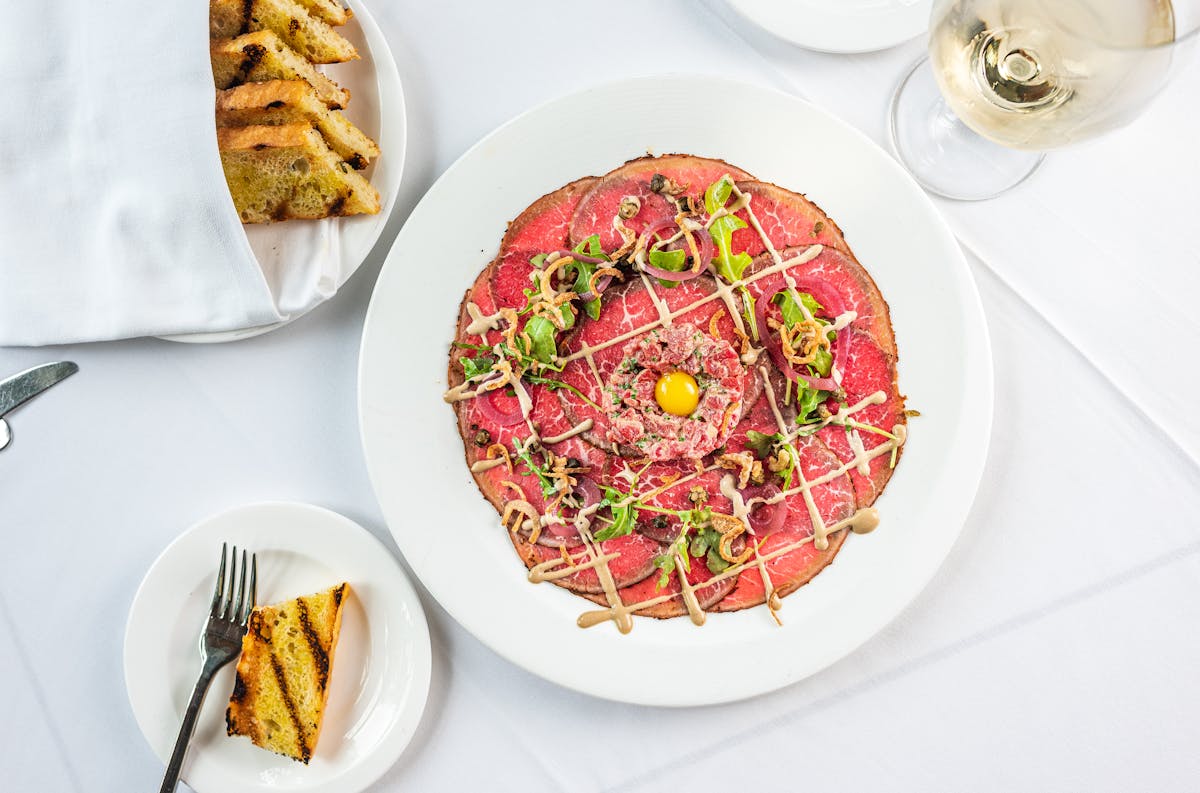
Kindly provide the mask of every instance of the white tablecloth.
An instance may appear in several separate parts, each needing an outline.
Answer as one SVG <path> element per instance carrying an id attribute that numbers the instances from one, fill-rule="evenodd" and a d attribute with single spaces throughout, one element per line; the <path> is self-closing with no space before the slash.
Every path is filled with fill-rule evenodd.
<path id="1" fill-rule="evenodd" d="M 1200 431 L 1195 411 L 1198 271 L 1196 67 L 1135 124 L 1093 144 L 1054 154 L 1029 183 L 1000 201 L 942 207 L 969 249 L 993 336 L 997 381 L 995 429 L 985 479 L 961 539 L 933 583 L 896 623 L 833 668 L 782 692 L 735 705 L 674 711 L 605 703 L 545 683 L 493 655 L 425 598 L 434 639 L 434 676 L 429 705 L 417 738 L 376 790 L 461 791 L 719 789 L 1069 791 L 1195 790 L 1200 778 L 1200 597 Z M 0 349 L 0 374 L 56 357 L 77 360 L 83 370 L 15 415 L 16 443 L 0 456 L 0 672 L 7 694 L 0 729 L 0 788 L 16 791 L 155 790 L 163 769 L 139 734 L 125 697 L 120 656 L 125 617 L 137 584 L 154 557 L 182 529 L 209 514 L 249 500 L 302 499 L 340 511 L 388 538 L 362 463 L 355 412 L 355 372 L 363 313 L 385 245 L 337 297 L 290 327 L 231 346 L 185 346 L 149 340 L 36 350 Z M 422 3 L 402 0 L 372 6 L 399 60 L 409 101 L 412 140 L 406 189 L 385 241 L 435 176 L 484 133 L 534 103 L 610 78 L 665 71 L 720 72 L 801 93 L 883 140 L 886 98 L 921 46 L 842 58 L 798 51 L 746 27 L 720 6 L 685 2 L 577 4 Z"/>

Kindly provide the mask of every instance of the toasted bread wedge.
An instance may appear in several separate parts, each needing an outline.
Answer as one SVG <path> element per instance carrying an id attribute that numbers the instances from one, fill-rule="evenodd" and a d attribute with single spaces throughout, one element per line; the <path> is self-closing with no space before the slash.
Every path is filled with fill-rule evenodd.
<path id="1" fill-rule="evenodd" d="M 313 88 L 303 81 L 276 80 L 262 83 L 248 84 L 218 92 L 216 103 L 217 127 L 235 127 L 257 125 L 275 126 L 299 122 L 310 123 L 318 129 L 332 149 L 345 161 L 357 169 L 363 169 L 380 151 L 373 141 L 339 112 L 329 110 L 318 98 Z"/>
<path id="2" fill-rule="evenodd" d="M 227 38 L 261 30 L 271 30 L 290 47 L 313 63 L 334 63 L 357 59 L 359 55 L 353 45 L 326 23 L 314 17 L 295 0 L 210 0 L 210 38 Z"/>
<path id="3" fill-rule="evenodd" d="M 377 213 L 380 209 L 379 195 L 370 183 L 345 162 L 327 145 L 319 132 L 309 122 L 278 125 L 217 128 L 218 143 L 227 182 L 237 210 L 244 223 L 258 223 L 295 218 L 312 219 L 334 216 Z"/>
<path id="4" fill-rule="evenodd" d="M 319 72 L 306 60 L 285 44 L 271 31 L 263 30 L 229 39 L 212 42 L 210 50 L 214 80 L 218 89 L 224 89 L 248 83 L 279 79 L 286 80 L 301 79 L 312 86 L 323 103 L 334 109 L 345 107 L 349 100 L 350 93 Z"/>
<path id="5" fill-rule="evenodd" d="M 338 0 L 297 0 L 311 15 L 332 26 L 339 26 L 344 24 L 353 16 L 353 12 L 348 8 L 344 7 Z"/>
<path id="6" fill-rule="evenodd" d="M 271 606 L 255 608 L 251 614 L 236 672 L 235 686 L 226 712 L 227 735 L 247 735 L 255 745 L 308 764 L 316 748 L 328 695 L 330 676 L 340 629 L 343 604 L 349 587 L 343 583 L 326 591 Z"/>

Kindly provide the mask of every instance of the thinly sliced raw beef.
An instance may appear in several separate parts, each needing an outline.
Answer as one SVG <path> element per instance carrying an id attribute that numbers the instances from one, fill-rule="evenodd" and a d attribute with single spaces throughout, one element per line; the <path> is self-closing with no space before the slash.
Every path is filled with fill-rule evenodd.
<path id="1" fill-rule="evenodd" d="M 571 220 L 581 199 L 598 180 L 594 177 L 585 177 L 544 196 L 529 207 L 510 223 L 500 246 L 500 254 L 491 266 L 491 289 L 499 305 L 521 309 L 526 305 L 526 299 L 523 290 L 531 286 L 530 274 L 533 268 L 529 260 L 534 256 L 569 247 L 568 234 Z"/>
<path id="2" fill-rule="evenodd" d="M 827 550 L 820 551 L 810 542 L 767 562 L 766 568 L 774 587 L 782 598 L 806 583 L 834 559 L 848 532 L 844 530 L 830 536 Z M 822 522 L 828 526 L 852 516 L 857 508 L 854 492 L 848 477 L 843 475 L 827 483 L 812 487 L 811 494 Z M 759 553 L 764 556 L 814 534 L 811 513 L 802 493 L 787 496 L 788 515 L 782 529 L 760 540 Z M 757 565 L 751 564 L 738 575 L 736 588 L 714 606 L 715 611 L 733 611 L 764 603 L 765 590 L 761 572 Z M 839 463 L 835 455 L 818 439 L 812 436 L 798 439 L 793 443 L 800 456 L 800 471 L 806 480 L 815 481 L 838 467 Z M 761 410 L 757 410 L 741 422 L 735 435 L 744 445 L 745 433 L 757 424 L 765 434 L 777 431 L 773 417 L 766 421 Z M 759 403 L 768 410 L 765 399 Z M 731 437 L 730 449 L 735 442 Z"/>
<path id="3" fill-rule="evenodd" d="M 832 317 L 853 309 L 857 316 L 851 327 L 871 335 L 882 349 L 894 355 L 895 347 L 888 306 L 870 275 L 852 258 L 838 251 L 826 248 L 812 260 L 789 267 L 788 272 L 797 283 L 797 290 L 811 293 Z M 749 285 L 748 289 L 755 298 L 770 297 L 788 287 L 783 272 L 777 272 L 760 278 Z M 753 261 L 743 277 L 748 278 L 775 264 L 770 254 L 762 254 Z M 804 252 L 805 248 L 790 248 L 779 251 L 785 261 Z"/>
<path id="4" fill-rule="evenodd" d="M 657 570 L 653 563 L 656 556 L 663 552 L 662 545 L 636 533 L 604 541 L 598 545 L 602 554 L 616 553 L 617 557 L 607 563 L 616 587 L 620 589 L 638 583 Z M 553 583 L 575 592 L 586 593 L 603 593 L 598 572 L 593 568 L 581 570 L 563 578 L 554 580 Z M 533 545 L 515 535 L 509 534 L 515 548 L 527 567 L 531 568 L 538 563 L 561 557 L 561 550 L 539 545 Z"/>
<path id="5" fill-rule="evenodd" d="M 700 199 L 709 185 L 727 174 L 735 181 L 752 178 L 743 171 L 723 161 L 684 155 L 665 155 L 657 158 L 643 157 L 629 162 L 604 176 L 581 201 L 571 225 L 571 240 L 576 244 L 594 234 L 599 234 L 604 250 L 610 252 L 619 248 L 623 241 L 612 225 L 623 198 L 634 195 L 640 202 L 640 211 L 625 222 L 628 227 L 640 233 L 648 223 L 676 215 L 677 207 L 672 199 L 651 190 L 651 181 L 656 174 L 661 174 L 684 189 L 682 194 Z"/>
<path id="6" fill-rule="evenodd" d="M 609 448 L 613 445 L 607 436 L 610 423 L 609 409 L 613 406 L 612 397 L 603 390 L 614 371 L 623 359 L 626 346 L 649 333 L 649 328 L 628 340 L 611 345 L 593 355 L 597 372 L 593 372 L 584 357 L 568 363 L 559 377 L 603 409 L 597 410 L 567 389 L 556 391 L 569 420 L 575 423 L 591 418 L 595 425 L 585 436 L 593 443 Z M 560 347 L 564 355 L 571 355 L 586 346 L 593 346 L 655 323 L 660 317 L 653 299 L 642 278 L 631 278 L 627 283 L 610 287 L 603 297 L 604 306 L 599 320 L 583 322 L 564 339 Z M 710 277 L 700 277 L 671 288 L 652 286 L 669 311 L 680 310 L 716 292 L 715 283 Z M 689 323 L 707 332 L 713 315 L 722 312 L 715 326 L 721 337 L 736 344 L 734 324 L 721 300 L 713 300 L 676 318 L 675 323 Z M 747 389 L 742 400 L 748 404 L 757 397 L 756 379 L 746 378 Z M 636 450 L 622 448 L 622 452 L 632 457 L 640 456 Z"/>
<path id="7" fill-rule="evenodd" d="M 787 247 L 820 244 L 849 253 L 840 229 L 818 206 L 800 194 L 788 191 L 773 184 L 754 181 L 737 182 L 738 189 L 751 196 L 750 207 L 764 232 L 777 250 Z M 761 237 L 751 224 L 734 232 L 731 242 L 731 252 L 745 252 L 755 257 L 766 250 Z M 743 220 L 748 222 L 748 213 L 744 209 L 736 214 Z"/>
<path id="8" fill-rule="evenodd" d="M 595 321 L 580 309 L 575 327 L 557 339 L 561 358 L 603 344 L 605 349 L 567 363 L 561 373 L 541 373 L 581 391 L 524 382 L 533 403 L 530 418 L 542 438 L 571 434 L 587 418 L 594 422 L 589 430 L 548 446 L 548 451 L 569 460 L 577 480 L 576 495 L 586 505 L 607 485 L 642 501 L 633 533 L 599 543 L 600 552 L 616 556 L 608 565 L 622 602 L 628 605 L 667 596 L 666 601 L 641 609 L 639 616 L 666 618 L 687 615 L 677 570 L 662 585 L 656 561 L 680 535 L 679 513 L 703 505 L 728 516 L 736 510 L 721 490 L 722 479 L 739 476 L 740 469 L 711 468 L 720 453 L 744 453 L 750 430 L 768 435 L 795 429 L 796 407 L 783 401 L 792 390 L 766 350 L 752 364 L 736 363 L 743 350 L 734 323 L 710 273 L 669 287 L 619 262 L 627 278 L 611 281 L 601 297 L 602 313 Z M 750 209 L 780 255 L 790 260 L 817 244 L 824 248 L 810 261 L 755 279 L 776 263 L 752 225 L 734 232 L 731 250 L 754 258 L 744 275 L 751 297 L 763 302 L 788 287 L 788 277 L 823 304 L 822 316 L 831 318 L 853 310 L 857 318 L 841 332 L 834 350 L 844 399 L 851 407 L 880 391 L 884 401 L 854 411 L 853 420 L 890 433 L 907 420 L 896 377 L 896 347 L 887 304 L 870 275 L 855 259 L 836 224 L 808 198 L 760 181 L 723 161 L 682 155 L 635 159 L 601 177 L 586 177 L 542 197 L 510 223 L 496 256 L 467 292 L 458 314 L 457 341 L 491 346 L 502 338 L 500 331 L 468 334 L 470 302 L 484 315 L 526 306 L 533 256 L 573 247 L 595 233 L 610 254 L 625 242 L 612 224 L 626 196 L 638 199 L 623 224 L 639 235 L 651 223 L 676 216 L 681 198 L 701 199 L 708 186 L 727 174 L 750 199 Z M 764 564 L 773 588 L 782 597 L 803 585 L 834 559 L 849 531 L 831 533 L 827 549 L 819 551 L 812 542 L 815 512 L 825 526 L 835 525 L 876 500 L 892 474 L 886 436 L 831 424 L 815 434 L 793 440 L 800 468 L 790 487 L 837 474 L 805 493 L 790 493 L 775 504 L 754 503 L 747 532 L 733 541 L 734 555 L 752 544 L 762 556 L 789 549 Z M 542 515 L 557 508 L 564 523 L 547 522 L 533 543 L 526 529 L 507 534 L 526 567 L 584 552 L 584 540 L 573 527 L 574 509 L 544 495 L 541 481 L 513 451 L 532 434 L 509 388 L 491 394 L 454 403 L 468 466 L 486 459 L 489 446 L 503 444 L 513 463 L 472 474 L 480 490 L 499 512 L 518 499 Z M 717 583 L 705 557 L 690 557 L 684 572 L 705 611 L 733 611 L 763 603 L 767 592 L 757 563 Z M 661 373 L 690 373 L 709 388 L 688 420 L 704 426 L 661 420 L 650 387 Z M 603 606 L 608 605 L 597 571 L 589 568 L 553 582 Z M 771 498 L 786 484 L 764 461 L 764 481 L 742 489 L 744 499 Z M 463 383 L 460 359 L 474 352 L 454 347 L 449 355 L 449 386 Z M 880 451 L 864 473 L 850 467 L 856 448 Z M 736 411 L 723 408 L 725 397 L 741 395 Z M 663 315 L 681 311 L 669 320 L 675 331 L 661 331 Z M 626 356 L 635 364 L 612 377 Z M 681 457 L 710 451 L 721 445 L 698 461 Z M 715 437 L 712 431 L 714 415 L 723 419 Z M 692 499 L 694 488 L 702 488 L 705 499 Z M 640 471 L 635 485 L 626 474 Z"/>
<path id="9" fill-rule="evenodd" d="M 542 512 L 547 505 L 538 478 L 510 451 L 513 468 L 502 465 L 474 475 L 481 492 L 502 513 L 505 504 L 519 497 L 505 482 L 513 483 L 523 491 L 523 499 Z M 599 484 L 606 469 L 608 454 L 578 436 L 545 446 L 554 454 L 574 460 L 589 470 L 576 475 L 577 479 L 590 479 Z M 553 437 L 570 429 L 553 394 L 543 386 L 527 386 L 534 401 L 531 417 L 543 436 Z M 491 434 L 492 442 L 502 442 L 511 449 L 514 436 L 526 441 L 529 431 L 523 421 L 511 427 L 499 427 L 477 408 L 473 399 L 458 403 L 463 407 L 461 420 L 472 435 L 484 428 Z M 579 542 L 577 535 L 546 531 L 539 543 L 556 547 L 565 541 L 571 546 Z M 468 465 L 487 457 L 487 447 L 469 443 L 467 454 Z"/>
<path id="10" fill-rule="evenodd" d="M 691 510 L 699 505 L 689 498 L 693 487 L 703 487 L 708 496 L 706 505 L 720 512 L 729 513 L 731 509 L 730 503 L 720 492 L 720 480 L 726 472 L 722 469 L 707 471 L 702 475 L 678 484 L 672 484 L 696 473 L 696 466 L 690 461 L 676 461 L 650 464 L 640 476 L 638 491 L 643 502 L 653 507 L 678 511 Z M 676 516 L 644 511 L 639 514 L 639 531 L 660 542 L 670 542 L 678 537 L 681 521 Z M 610 471 L 618 461 L 614 459 L 610 464 Z"/>
<path id="11" fill-rule="evenodd" d="M 842 382 L 848 404 L 852 406 L 874 393 L 882 391 L 887 397 L 882 404 L 870 404 L 853 414 L 853 420 L 891 432 L 896 425 L 906 425 L 904 398 L 898 390 L 895 356 L 886 353 L 866 334 L 850 331 L 854 334 Z M 856 467 L 850 473 L 861 506 L 867 506 L 874 502 L 886 485 L 892 474 L 890 454 L 882 454 L 869 461 L 869 475 L 864 476 Z M 842 426 L 830 425 L 817 434 L 845 464 L 856 457 L 846 431 Z M 864 449 L 871 450 L 887 442 L 887 438 L 865 430 L 858 430 Z M 897 458 L 903 450 L 902 445 L 897 453 Z"/>
<path id="12" fill-rule="evenodd" d="M 459 422 L 459 428 L 467 450 L 468 465 L 474 463 L 478 457 L 486 453 L 486 446 L 492 443 L 502 443 L 511 446 L 514 431 L 523 437 L 529 432 L 522 422 L 503 428 L 485 413 L 478 403 L 478 399 L 488 399 L 499 410 L 507 413 L 518 408 L 516 398 L 507 396 L 502 389 L 493 394 L 455 402 L 453 406 Z M 466 293 L 462 302 L 456 334 L 456 340 L 470 344 L 493 344 L 500 339 L 499 331 L 487 331 L 485 340 L 476 335 L 467 333 L 466 328 L 472 320 L 466 309 L 467 303 L 475 303 L 483 314 L 493 314 L 496 309 L 489 283 L 486 269 Z M 450 351 L 448 365 L 448 384 L 455 388 L 465 380 L 459 358 L 472 357 L 477 353 L 473 350 L 452 346 Z M 475 445 L 474 439 L 482 429 L 490 439 L 482 446 Z M 485 496 L 495 503 L 492 497 L 485 492 Z"/>
<path id="13" fill-rule="evenodd" d="M 681 593 L 682 589 L 678 580 L 677 572 L 670 575 L 668 585 L 658 588 L 659 575 L 656 568 L 653 574 L 636 583 L 618 590 L 618 594 L 624 604 L 630 605 L 647 601 L 665 595 L 676 595 L 669 600 L 646 607 L 634 612 L 640 616 L 664 619 L 686 615 L 688 611 Z M 707 567 L 703 558 L 690 557 L 690 570 L 685 573 L 689 583 L 698 587 L 695 592 L 700 609 L 709 610 L 736 586 L 736 577 L 727 578 L 706 586 L 699 586 L 715 576 Z M 608 606 L 608 601 L 601 595 L 586 595 L 600 605 Z"/>

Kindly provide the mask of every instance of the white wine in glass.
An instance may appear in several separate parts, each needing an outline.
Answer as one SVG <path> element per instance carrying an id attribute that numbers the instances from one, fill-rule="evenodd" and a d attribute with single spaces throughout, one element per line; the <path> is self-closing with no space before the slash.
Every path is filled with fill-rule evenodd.
<path id="1" fill-rule="evenodd" d="M 1179 41 L 1195 37 L 1179 35 L 1180 15 L 1191 26 L 1197 0 L 937 0 L 932 10 L 928 59 L 917 64 L 905 79 L 893 100 L 891 123 L 892 141 L 902 161 L 928 190 L 955 199 L 989 198 L 1024 180 L 1040 163 L 1045 150 L 1067 145 L 1120 126 L 1133 120 L 1164 84 L 1180 53 Z"/>

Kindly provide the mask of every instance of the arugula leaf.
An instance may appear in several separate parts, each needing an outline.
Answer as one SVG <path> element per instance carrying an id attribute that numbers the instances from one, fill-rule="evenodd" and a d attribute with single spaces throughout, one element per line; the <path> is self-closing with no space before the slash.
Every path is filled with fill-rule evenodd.
<path id="1" fill-rule="evenodd" d="M 743 315 L 747 324 L 751 330 L 751 337 L 754 342 L 760 341 L 760 332 L 757 325 L 756 310 L 755 311 L 756 300 L 743 285 L 740 289 L 743 300 Z"/>
<path id="2" fill-rule="evenodd" d="M 829 398 L 830 392 L 815 389 L 802 381 L 796 381 L 797 391 L 796 398 L 798 423 L 810 423 L 816 419 L 810 416 L 822 404 Z"/>
<path id="3" fill-rule="evenodd" d="M 650 265 L 670 272 L 681 272 L 686 265 L 687 253 L 683 250 L 669 250 L 656 249 L 650 251 L 648 256 Z M 659 278 L 657 282 L 667 288 L 675 288 L 679 283 Z"/>
<path id="4" fill-rule="evenodd" d="M 498 360 L 495 356 L 486 354 L 472 357 L 460 357 L 459 361 L 463 368 L 466 379 L 471 379 L 490 372 Z"/>
<path id="5" fill-rule="evenodd" d="M 809 366 L 815 374 L 822 377 L 826 377 L 830 375 L 833 360 L 831 351 L 823 347 L 818 347 L 815 354 L 815 359 Z"/>
<path id="6" fill-rule="evenodd" d="M 654 557 L 653 565 L 661 571 L 655 587 L 656 592 L 669 584 L 671 576 L 677 569 L 675 554 L 678 553 L 683 565 L 684 571 L 690 573 L 691 567 L 690 556 L 688 552 L 685 526 L 684 530 L 676 540 L 668 547 L 664 553 Z"/>
<path id="7" fill-rule="evenodd" d="M 730 215 L 719 218 L 709 226 L 709 232 L 717 248 L 716 265 L 717 273 L 730 282 L 740 279 L 746 269 L 751 264 L 752 259 L 745 251 L 734 255 L 730 254 L 731 238 L 734 231 L 746 227 L 746 223 L 735 216 Z"/>
<path id="8" fill-rule="evenodd" d="M 522 378 L 530 383 L 543 385 L 552 390 L 564 389 L 573 393 L 582 399 L 588 404 L 598 411 L 603 412 L 601 408 L 575 387 L 567 383 L 561 381 L 526 373 Z"/>
<path id="9" fill-rule="evenodd" d="M 604 497 L 600 503 L 601 508 L 607 507 L 611 510 L 613 522 L 608 526 L 598 532 L 594 536 L 597 541 L 603 541 L 631 534 L 636 524 L 638 515 L 637 501 L 632 501 L 621 506 L 617 505 L 625 499 L 626 495 L 610 487 L 604 487 Z"/>
<path id="10" fill-rule="evenodd" d="M 785 322 L 789 328 L 805 319 L 804 313 L 791 293 L 787 291 L 782 291 L 775 294 L 772 298 L 772 302 L 780 307 Z M 814 318 L 824 307 L 809 294 L 801 292 L 797 293 L 802 304 Z M 822 320 L 818 320 L 825 324 Z"/>
<path id="11" fill-rule="evenodd" d="M 548 498 L 554 495 L 558 488 L 558 483 L 547 475 L 548 466 L 538 464 L 533 461 L 528 442 L 523 443 L 518 439 L 514 439 L 514 449 L 519 459 L 525 464 L 526 472 L 537 477 L 544 496 Z"/>
<path id="12" fill-rule="evenodd" d="M 529 354 L 535 359 L 543 363 L 551 363 L 557 354 L 556 339 L 556 328 L 551 322 L 543 317 L 535 316 L 526 323 L 524 330 L 528 334 L 532 344 Z"/>
<path id="13" fill-rule="evenodd" d="M 599 234 L 593 234 L 579 243 L 573 250 L 573 252 L 598 258 L 609 259 L 601 246 Z"/>
<path id="14" fill-rule="evenodd" d="M 573 261 L 564 269 L 576 271 L 576 279 L 572 289 L 577 295 L 585 294 L 589 289 L 591 279 L 597 268 L 596 265 L 587 262 Z M 589 317 L 595 320 L 599 318 L 601 306 L 600 295 L 595 295 L 593 299 L 584 303 L 584 308 Z"/>
<path id="15" fill-rule="evenodd" d="M 654 267 L 672 272 L 681 272 L 686 262 L 687 254 L 683 249 L 673 250 L 654 249 L 649 252 L 649 262 Z"/>
<path id="16" fill-rule="evenodd" d="M 711 215 L 726 204 L 732 192 L 733 185 L 732 180 L 727 177 L 722 178 L 708 186 L 705 192 L 704 203 L 706 212 Z"/>
<path id="17" fill-rule="evenodd" d="M 719 546 L 721 534 L 710 526 L 699 527 L 689 546 L 689 552 L 692 556 L 705 558 L 706 564 L 710 571 L 715 574 L 721 573 L 731 565 L 719 555 Z"/>
<path id="18" fill-rule="evenodd" d="M 744 252 L 734 255 L 730 253 L 731 239 L 733 232 L 747 226 L 746 222 L 733 215 L 726 215 L 712 222 L 709 227 L 709 232 L 717 248 L 716 267 L 718 274 L 730 282 L 740 279 L 752 260 L 750 256 Z M 706 188 L 704 200 L 705 209 L 710 216 L 726 205 L 734 185 L 729 178 L 724 177 Z"/>
<path id="19" fill-rule="evenodd" d="M 776 444 L 785 442 L 785 437 L 779 432 L 769 435 L 752 430 L 747 431 L 747 439 L 745 443 L 746 448 L 752 450 L 758 458 L 762 459 L 770 455 L 773 449 Z"/>
<path id="20" fill-rule="evenodd" d="M 545 252 L 531 257 L 530 263 L 534 268 L 541 269 L 548 255 Z"/>
<path id="21" fill-rule="evenodd" d="M 595 264 L 576 260 L 566 266 L 567 271 L 575 270 L 576 279 L 572 289 L 578 294 L 585 294 L 588 290 L 591 279 L 597 268 Z M 593 234 L 573 248 L 573 252 L 609 261 L 609 258 L 600 245 L 600 238 L 598 234 Z M 584 308 L 589 317 L 593 319 L 599 319 L 601 308 L 600 296 L 596 295 L 594 299 L 584 304 Z"/>

